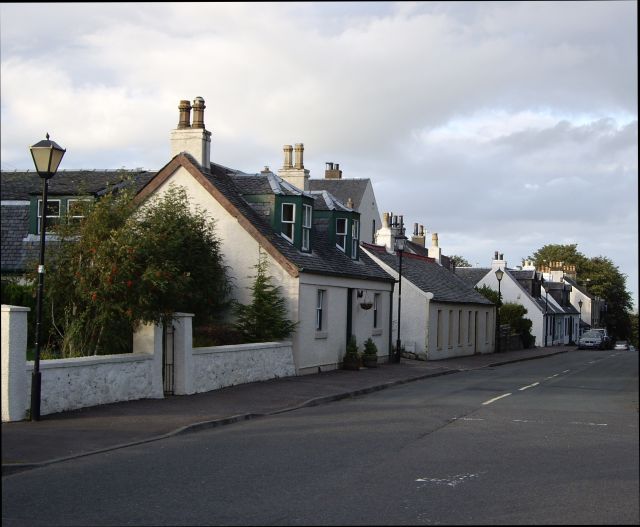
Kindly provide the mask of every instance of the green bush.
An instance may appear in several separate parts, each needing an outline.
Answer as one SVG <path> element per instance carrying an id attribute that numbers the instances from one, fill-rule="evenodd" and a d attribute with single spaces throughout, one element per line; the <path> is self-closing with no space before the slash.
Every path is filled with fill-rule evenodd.
<path id="1" fill-rule="evenodd" d="M 365 341 L 364 346 L 363 354 L 366 356 L 370 356 L 371 357 L 376 356 L 377 358 L 378 350 L 376 345 L 373 341 L 371 337 Z"/>
<path id="2" fill-rule="evenodd" d="M 528 348 L 534 343 L 535 338 L 531 333 L 532 321 L 524 317 L 528 312 L 526 308 L 520 304 L 510 303 L 505 303 L 500 308 L 500 320 L 502 324 L 508 324 L 510 327 L 513 334 L 517 334 L 521 336 L 524 348 Z"/>

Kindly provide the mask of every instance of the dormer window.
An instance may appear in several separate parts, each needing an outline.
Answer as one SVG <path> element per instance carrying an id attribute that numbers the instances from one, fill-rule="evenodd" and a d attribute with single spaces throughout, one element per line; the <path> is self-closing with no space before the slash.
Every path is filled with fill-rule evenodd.
<path id="1" fill-rule="evenodd" d="M 283 237 L 292 243 L 294 242 L 295 220 L 295 204 L 289 203 L 283 203 L 281 211 L 281 233 Z"/>
<path id="2" fill-rule="evenodd" d="M 302 247 L 301 247 L 303 251 L 310 251 L 310 235 L 312 224 L 312 206 L 304 204 L 303 207 L 302 237 Z"/>
<path id="3" fill-rule="evenodd" d="M 336 247 L 340 249 L 341 251 L 346 252 L 347 234 L 347 218 L 337 218 L 336 221 Z"/>
<path id="4" fill-rule="evenodd" d="M 359 237 L 359 220 L 353 220 L 352 225 L 352 241 L 351 258 L 357 259 L 358 255 Z"/>

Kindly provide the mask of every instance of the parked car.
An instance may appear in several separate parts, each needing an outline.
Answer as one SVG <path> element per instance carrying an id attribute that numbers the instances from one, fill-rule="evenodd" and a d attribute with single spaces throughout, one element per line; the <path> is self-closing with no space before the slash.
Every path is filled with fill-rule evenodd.
<path id="1" fill-rule="evenodd" d="M 595 331 L 599 332 L 602 336 L 603 342 L 602 349 L 611 349 L 613 345 L 613 343 L 609 335 L 608 334 L 607 329 L 603 328 L 593 328 L 593 329 L 589 331 Z"/>
<path id="2" fill-rule="evenodd" d="M 589 330 L 583 334 L 579 340 L 578 345 L 578 349 L 604 349 L 604 340 L 601 332 L 594 330 Z"/>
<path id="3" fill-rule="evenodd" d="M 630 349 L 629 344 L 627 341 L 616 341 L 614 348 L 616 350 L 628 350 Z"/>

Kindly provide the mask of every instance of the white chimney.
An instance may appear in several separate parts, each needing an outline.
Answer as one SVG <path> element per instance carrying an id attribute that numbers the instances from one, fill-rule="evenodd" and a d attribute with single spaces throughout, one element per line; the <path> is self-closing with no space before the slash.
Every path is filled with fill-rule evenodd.
<path id="1" fill-rule="evenodd" d="M 441 266 L 441 261 L 442 251 L 438 244 L 438 234 L 433 232 L 432 237 L 432 244 L 428 250 L 428 256 L 436 261 Z"/>
<path id="2" fill-rule="evenodd" d="M 204 118 L 205 100 L 201 97 L 196 97 L 192 107 L 188 100 L 181 100 L 179 106 L 179 122 L 177 128 L 171 132 L 170 143 L 171 141 L 171 155 L 173 157 L 183 152 L 191 155 L 204 170 L 210 170 L 211 154 L 211 133 L 205 129 Z M 190 122 L 190 112 L 193 108 L 193 123 Z"/>

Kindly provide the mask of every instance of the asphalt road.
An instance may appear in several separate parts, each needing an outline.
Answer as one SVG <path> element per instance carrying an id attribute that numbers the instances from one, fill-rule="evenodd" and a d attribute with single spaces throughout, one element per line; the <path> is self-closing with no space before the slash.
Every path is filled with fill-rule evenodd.
<path id="1" fill-rule="evenodd" d="M 283 525 L 552 524 L 639 524 L 638 354 L 608 351 L 575 351 L 542 359 L 427 379 L 351 399 L 61 463 L 3 478 L 3 525 Z"/>

